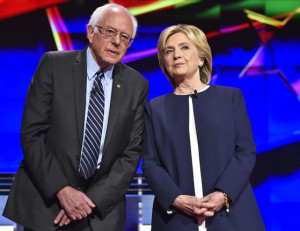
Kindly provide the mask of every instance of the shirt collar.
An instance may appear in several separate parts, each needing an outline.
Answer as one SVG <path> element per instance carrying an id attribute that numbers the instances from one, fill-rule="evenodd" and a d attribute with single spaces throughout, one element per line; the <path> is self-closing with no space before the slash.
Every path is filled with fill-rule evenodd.
<path id="1" fill-rule="evenodd" d="M 100 68 L 94 59 L 88 46 L 86 57 L 87 57 L 87 76 L 88 80 L 90 80 L 95 77 L 95 74 Z M 112 74 L 114 67 L 114 65 L 110 65 L 110 66 L 104 69 L 103 68 L 105 79 L 104 77 L 105 81 L 111 80 L 112 78 Z"/>

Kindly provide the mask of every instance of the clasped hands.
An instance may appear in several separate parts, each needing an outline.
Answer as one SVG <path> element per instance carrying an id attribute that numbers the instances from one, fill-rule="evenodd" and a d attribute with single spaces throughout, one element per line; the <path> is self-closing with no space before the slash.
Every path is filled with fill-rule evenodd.
<path id="1" fill-rule="evenodd" d="M 59 224 L 59 226 L 67 225 L 73 220 L 80 220 L 86 217 L 93 212 L 91 210 L 97 206 L 83 193 L 69 186 L 67 186 L 57 192 L 57 197 L 59 200 L 62 208 L 57 216 L 54 221 L 55 224 Z"/>
<path id="2" fill-rule="evenodd" d="M 214 216 L 214 213 L 220 211 L 224 205 L 224 197 L 223 193 L 219 191 L 215 191 L 202 198 L 197 198 L 196 196 L 184 195 L 180 195 L 174 200 L 173 205 L 178 209 L 182 211 L 188 215 L 204 221 L 207 217 L 211 217 Z"/>

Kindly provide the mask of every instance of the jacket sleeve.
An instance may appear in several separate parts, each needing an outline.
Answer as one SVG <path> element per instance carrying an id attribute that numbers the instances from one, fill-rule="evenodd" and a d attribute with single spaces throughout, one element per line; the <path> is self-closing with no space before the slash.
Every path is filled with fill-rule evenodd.
<path id="1" fill-rule="evenodd" d="M 249 183 L 249 178 L 254 167 L 255 162 L 256 158 L 256 149 L 253 137 L 252 132 L 250 121 L 247 114 L 245 102 L 242 94 L 241 90 L 238 89 L 234 92 L 233 99 L 234 131 L 235 141 L 235 151 L 217 182 L 215 188 L 219 189 L 226 193 L 231 199 L 234 203 Z"/>
<path id="2" fill-rule="evenodd" d="M 55 155 L 47 144 L 47 134 L 50 127 L 50 119 L 53 90 L 52 86 L 51 55 L 50 53 L 45 53 L 41 58 L 40 62 L 30 84 L 25 102 L 22 120 L 21 133 L 21 141 L 24 158 L 21 164 L 25 167 L 33 181 L 36 184 L 44 199 L 47 200 L 53 197 L 57 191 L 68 184 L 67 180 L 63 172 L 60 164 L 57 160 Z"/>
<path id="3" fill-rule="evenodd" d="M 144 128 L 144 122 L 143 117 L 144 105 L 147 100 L 149 88 L 148 81 L 143 87 L 140 97 L 136 112 L 135 111 L 133 126 L 130 135 L 130 139 L 125 149 L 114 161 L 109 170 L 105 175 L 100 177 L 92 186 L 87 189 L 86 194 L 97 206 L 97 209 L 100 213 L 100 217 L 103 218 L 113 209 L 115 204 L 119 202 L 123 197 L 127 190 L 133 177 L 136 172 L 141 156 L 141 151 L 142 139 Z"/>
<path id="4" fill-rule="evenodd" d="M 167 212 L 177 196 L 184 194 L 182 191 L 175 183 L 161 164 L 159 157 L 160 153 L 157 153 L 155 141 L 154 137 L 155 131 L 153 128 L 153 123 L 151 114 L 151 110 L 149 105 L 147 102 L 145 109 L 145 126 L 143 152 L 143 156 L 142 169 L 146 178 L 147 182 L 151 188 L 155 196 L 159 203 L 164 209 Z"/>

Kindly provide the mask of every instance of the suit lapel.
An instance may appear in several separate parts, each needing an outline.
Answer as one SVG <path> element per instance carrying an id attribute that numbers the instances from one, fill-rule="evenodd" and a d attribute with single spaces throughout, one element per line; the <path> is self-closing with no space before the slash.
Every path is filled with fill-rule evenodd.
<path id="1" fill-rule="evenodd" d="M 86 53 L 87 47 L 79 52 L 74 63 L 73 64 L 73 72 L 74 84 L 75 106 L 76 114 L 77 118 L 78 136 L 79 141 L 80 145 L 80 149 L 82 146 L 83 135 L 84 123 L 85 107 L 86 101 L 86 90 L 87 68 L 86 57 Z"/>
<path id="2" fill-rule="evenodd" d="M 113 82 L 111 100 L 109 116 L 108 125 L 104 144 L 103 155 L 104 156 L 106 152 L 106 150 L 108 146 L 119 115 L 120 109 L 122 102 L 123 97 L 124 99 L 124 86 L 123 88 L 124 83 L 124 79 L 122 78 L 123 74 L 124 66 L 120 63 L 119 63 L 114 66 L 113 77 Z"/>

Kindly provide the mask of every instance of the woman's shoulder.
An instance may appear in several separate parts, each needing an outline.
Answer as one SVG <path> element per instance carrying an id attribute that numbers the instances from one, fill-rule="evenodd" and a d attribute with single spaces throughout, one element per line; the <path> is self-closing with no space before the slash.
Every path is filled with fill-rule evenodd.
<path id="1" fill-rule="evenodd" d="M 218 85 L 211 85 L 210 87 L 215 90 L 217 91 L 224 92 L 233 92 L 240 91 L 240 89 L 235 87 L 224 86 Z"/>
<path id="2" fill-rule="evenodd" d="M 211 90 L 215 92 L 216 93 L 223 95 L 228 95 L 233 96 L 231 95 L 241 94 L 241 90 L 239 88 L 226 86 L 215 85 L 211 85 Z"/>
<path id="3" fill-rule="evenodd" d="M 146 103 L 146 105 L 150 106 L 151 107 L 156 107 L 162 104 L 167 100 L 171 99 L 173 94 L 174 93 L 168 93 L 164 95 L 163 95 L 153 98 Z"/>

